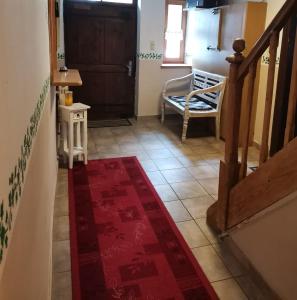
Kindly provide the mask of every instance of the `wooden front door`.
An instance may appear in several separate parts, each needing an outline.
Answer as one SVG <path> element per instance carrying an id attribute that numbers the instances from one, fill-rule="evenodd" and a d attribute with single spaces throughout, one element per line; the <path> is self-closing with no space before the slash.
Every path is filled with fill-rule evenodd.
<path id="1" fill-rule="evenodd" d="M 65 51 L 66 67 L 79 69 L 83 83 L 82 87 L 74 88 L 74 96 L 76 101 L 82 102 L 91 106 L 89 117 L 90 120 L 106 119 L 111 118 L 125 118 L 133 116 L 134 112 L 135 78 L 136 46 L 136 8 L 135 4 L 127 5 L 106 4 L 101 2 L 77 1 L 65 1 L 64 13 L 65 25 Z"/>

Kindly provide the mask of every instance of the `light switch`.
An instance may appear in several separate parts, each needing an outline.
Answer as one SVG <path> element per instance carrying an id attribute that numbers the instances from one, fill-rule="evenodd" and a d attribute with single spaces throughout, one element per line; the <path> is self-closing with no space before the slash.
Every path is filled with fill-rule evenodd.
<path id="1" fill-rule="evenodd" d="M 155 51 L 155 41 L 150 41 L 150 51 Z"/>

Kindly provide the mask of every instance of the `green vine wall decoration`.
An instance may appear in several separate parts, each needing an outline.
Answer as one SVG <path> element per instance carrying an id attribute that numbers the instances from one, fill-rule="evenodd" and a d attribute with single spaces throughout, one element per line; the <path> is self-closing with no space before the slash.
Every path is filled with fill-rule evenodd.
<path id="1" fill-rule="evenodd" d="M 44 83 L 35 108 L 28 125 L 26 131 L 20 150 L 20 156 L 17 160 L 17 162 L 9 177 L 9 186 L 10 190 L 8 194 L 8 206 L 7 208 L 2 198 L 0 208 L 0 263 L 2 262 L 5 249 L 7 249 L 9 241 L 8 233 L 12 228 L 13 216 L 13 211 L 22 195 L 22 188 L 24 183 L 25 177 L 25 173 L 27 168 L 28 162 L 32 149 L 33 141 L 37 133 L 39 123 L 45 102 L 47 98 L 48 93 L 50 84 L 50 80 L 48 76 Z"/>
<path id="2" fill-rule="evenodd" d="M 137 58 L 141 59 L 142 60 L 161 60 L 163 56 L 162 54 L 152 52 L 148 53 L 142 53 L 142 52 L 137 54 Z"/>
<path id="3" fill-rule="evenodd" d="M 270 59 L 269 55 L 265 55 L 265 53 L 262 57 L 262 64 L 267 65 L 269 65 L 270 61 Z M 277 65 L 279 65 L 280 59 L 280 57 L 277 57 L 276 62 Z"/>

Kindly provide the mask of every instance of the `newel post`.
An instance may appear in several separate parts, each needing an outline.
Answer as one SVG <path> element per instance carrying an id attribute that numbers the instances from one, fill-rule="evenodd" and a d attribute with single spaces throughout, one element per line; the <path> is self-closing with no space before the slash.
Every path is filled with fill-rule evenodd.
<path id="1" fill-rule="evenodd" d="M 217 229 L 223 233 L 227 228 L 229 202 L 230 190 L 238 183 L 239 177 L 239 171 L 240 165 L 238 159 L 239 135 L 242 94 L 244 79 L 238 79 L 238 74 L 239 68 L 244 59 L 243 52 L 245 48 L 245 40 L 241 39 L 236 39 L 233 44 L 234 54 L 226 58 L 230 65 L 228 86 L 227 99 L 226 97 L 227 105 L 227 114 L 225 120 L 226 135 L 225 138 L 225 157 L 224 162 L 221 160 L 220 169 L 219 196 L 217 204 L 216 217 Z"/>

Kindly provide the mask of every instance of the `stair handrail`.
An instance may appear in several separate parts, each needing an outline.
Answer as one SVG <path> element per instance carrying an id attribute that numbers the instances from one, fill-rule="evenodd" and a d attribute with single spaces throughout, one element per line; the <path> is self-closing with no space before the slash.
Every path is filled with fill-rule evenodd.
<path id="1" fill-rule="evenodd" d="M 261 148 L 260 153 L 260 166 L 268 160 L 269 156 L 269 132 L 271 120 L 271 111 L 273 100 L 273 93 L 279 36 L 282 29 L 289 23 L 289 19 L 297 13 L 297 0 L 287 0 L 246 58 L 244 57 L 243 52 L 245 49 L 245 40 L 241 39 L 236 39 L 233 44 L 234 54 L 225 59 L 230 63 L 229 78 L 229 83 L 227 92 L 228 112 L 228 117 L 226 121 L 225 152 L 224 161 L 220 161 L 220 174 L 218 200 L 208 211 L 207 220 L 210 226 L 221 233 L 229 229 L 228 218 L 230 194 L 232 189 L 242 180 L 246 177 L 247 171 L 247 163 L 251 122 L 251 116 L 253 101 L 255 80 L 258 62 L 265 51 L 269 48 L 270 57 L 268 70 L 267 89 L 265 104 L 265 109 Z M 247 105 L 247 120 L 243 127 L 242 142 L 242 157 L 240 163 L 238 155 L 242 97 L 244 81 L 247 77 L 248 88 Z M 295 108 L 297 104 L 294 97 L 297 92 L 297 87 L 290 96 L 291 107 Z M 297 71 L 297 45 L 295 49 L 294 62 Z M 294 113 L 293 111 L 288 113 L 288 119 L 292 120 L 289 115 Z"/>
<path id="2" fill-rule="evenodd" d="M 249 69 L 249 67 L 254 61 L 258 61 L 265 51 L 269 46 L 269 42 L 271 37 L 273 33 L 281 31 L 288 20 L 289 17 L 292 16 L 292 11 L 296 11 L 297 5 L 297 0 L 287 0 L 284 4 L 280 10 L 274 18 L 263 34 L 258 40 L 248 55 L 242 63 L 239 69 L 238 74 L 238 78 L 245 77 Z"/>

